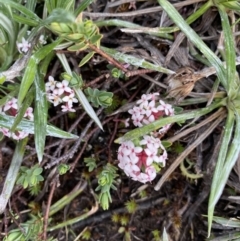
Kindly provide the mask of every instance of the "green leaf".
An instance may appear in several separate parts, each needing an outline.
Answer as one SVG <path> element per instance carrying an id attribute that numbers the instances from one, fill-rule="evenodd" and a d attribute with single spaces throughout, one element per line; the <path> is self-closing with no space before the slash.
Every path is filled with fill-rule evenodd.
<path id="1" fill-rule="evenodd" d="M 58 212 L 58 211 L 62 209 L 68 204 L 81 193 L 82 193 L 85 188 L 87 184 L 87 182 L 85 182 L 81 187 L 81 188 L 75 190 L 75 189 L 68 194 L 63 197 L 52 205 L 51 204 L 49 216 L 51 216 Z"/>
<path id="2" fill-rule="evenodd" d="M 94 0 L 83 0 L 75 10 L 75 16 L 77 16 L 89 6 L 93 1 Z"/>
<path id="3" fill-rule="evenodd" d="M 63 0 L 59 0 L 55 1 L 51 0 L 45 0 L 45 4 L 48 11 L 50 13 L 55 10 L 61 8 L 66 10 L 67 11 L 73 12 L 75 1 L 76 0 L 67 0 L 69 1 Z"/>
<path id="4" fill-rule="evenodd" d="M 172 142 L 166 141 L 161 141 L 162 145 L 166 148 L 170 147 L 171 145 L 172 147 Z"/>
<path id="5" fill-rule="evenodd" d="M 35 21 L 35 24 L 38 25 L 42 20 L 33 12 L 25 7 L 21 4 L 17 3 L 14 1 L 6 0 L 8 1 L 4 0 L 0 0 L 0 4 L 1 3 L 4 5 L 9 6 L 17 11 L 21 12 L 25 17 L 32 20 L 33 21 Z"/>
<path id="6" fill-rule="evenodd" d="M 120 143 L 124 141 L 131 140 L 138 138 L 151 132 L 157 130 L 161 127 L 165 126 L 165 125 L 182 121 L 202 116 L 223 105 L 226 105 L 226 99 L 223 99 L 219 102 L 217 102 L 207 107 L 197 110 L 193 110 L 186 113 L 172 116 L 168 117 L 162 118 L 151 123 L 140 128 L 137 128 L 127 133 L 122 137 L 118 138 L 115 142 L 116 143 Z"/>
<path id="7" fill-rule="evenodd" d="M 131 64 L 131 65 L 139 67 L 156 71 L 168 74 L 173 74 L 176 73 L 172 71 L 161 66 L 153 64 L 149 62 L 142 59 L 137 58 L 131 55 L 124 54 L 116 51 L 115 50 L 104 47 L 101 46 L 101 50 L 102 50 L 111 56 L 115 59 L 121 62 Z"/>
<path id="8" fill-rule="evenodd" d="M 34 175 L 36 176 L 41 174 L 43 170 L 44 169 L 40 167 L 36 167 L 35 169 L 34 167 L 33 174 Z"/>
<path id="9" fill-rule="evenodd" d="M 78 44 L 73 45 L 68 48 L 68 51 L 82 51 L 88 48 L 87 44 L 83 42 Z"/>
<path id="10" fill-rule="evenodd" d="M 14 123 L 10 130 L 11 130 L 13 133 L 20 122 L 23 118 L 25 114 L 27 109 L 32 103 L 34 96 L 34 89 L 32 89 L 34 88 L 30 89 L 29 93 L 25 99 L 23 103 L 18 112 L 17 117 L 16 115 Z"/>
<path id="11" fill-rule="evenodd" d="M 28 139 L 26 138 L 22 140 L 21 140 L 18 142 L 17 142 L 13 157 L 9 168 L 8 171 L 8 173 L 3 186 L 2 192 L 0 196 L 0 204 L 1 202 L 0 209 L 0 214 L 2 214 L 5 210 L 7 204 L 12 192 L 21 164 L 23 160 L 23 156 L 25 151 L 25 149 L 27 142 Z"/>
<path id="12" fill-rule="evenodd" d="M 91 51 L 93 52 L 89 52 L 81 61 L 78 66 L 81 67 L 91 59 L 95 53 L 96 52 Z"/>
<path id="13" fill-rule="evenodd" d="M 196 33 L 185 21 L 175 8 L 166 0 L 158 0 L 158 1 L 161 6 L 166 12 L 172 20 L 185 34 L 189 39 L 203 54 L 215 68 L 216 69 L 216 73 L 219 79 L 226 90 L 228 90 L 228 86 L 226 77 L 226 72 L 225 70 L 222 62 L 202 40 Z"/>
<path id="14" fill-rule="evenodd" d="M 224 49 L 226 53 L 226 66 L 228 90 L 228 95 L 230 98 L 234 98 L 239 92 L 239 83 L 236 79 L 236 65 L 235 60 L 236 62 L 235 46 L 233 34 L 229 21 L 227 12 L 225 8 L 220 5 L 219 5 L 218 9 L 221 17 L 221 21 L 223 29 L 224 37 Z"/>
<path id="15" fill-rule="evenodd" d="M 51 53 L 51 51 L 63 40 L 58 39 L 58 40 L 50 44 L 43 47 L 39 50 L 32 56 L 31 56 L 27 66 L 24 73 L 23 79 L 22 79 L 18 97 L 18 105 L 21 106 L 22 102 L 26 96 L 28 91 L 34 80 L 38 65 L 40 61 L 44 59 L 47 55 Z"/>
<path id="16" fill-rule="evenodd" d="M 22 16 L 18 14 L 13 13 L 12 16 L 13 14 L 13 18 L 16 22 L 28 25 L 28 26 L 35 27 L 39 25 L 39 22 L 35 20 L 30 19 L 27 17 Z"/>
<path id="17" fill-rule="evenodd" d="M 43 20 L 43 24 L 46 25 L 48 25 L 53 22 L 70 23 L 74 22 L 75 18 L 72 12 L 69 11 L 63 7 L 64 8 L 57 8 L 53 9 L 46 19 Z M 65 1 L 65 3 L 69 3 L 69 1 Z"/>
<path id="18" fill-rule="evenodd" d="M 89 42 L 92 44 L 96 44 L 97 42 L 101 42 L 100 41 L 103 36 L 104 35 L 99 34 L 95 34 L 97 35 L 93 35 L 90 39 Z"/>
<path id="19" fill-rule="evenodd" d="M 46 134 L 47 123 L 48 109 L 48 105 L 45 92 L 45 85 L 43 77 L 41 78 L 38 70 L 35 74 L 34 84 L 35 86 L 35 98 L 34 119 L 34 135 L 35 145 L 39 163 L 41 163 L 43 156 L 45 144 Z"/>
<path id="20" fill-rule="evenodd" d="M 101 123 L 95 112 L 92 107 L 89 103 L 86 97 L 82 91 L 79 87 L 73 87 L 74 90 L 78 99 L 82 105 L 85 110 L 88 114 L 95 122 L 99 127 L 99 128 L 103 130 L 102 124 Z M 73 76 L 72 72 L 69 65 L 65 55 L 61 54 L 57 54 L 61 62 L 64 67 L 65 71 L 71 76 Z"/>
<path id="21" fill-rule="evenodd" d="M 74 139 L 79 138 L 79 137 L 75 135 L 64 131 L 56 127 L 51 125 L 47 125 L 47 135 L 59 138 Z M 23 119 L 19 124 L 17 127 L 18 130 L 21 130 L 26 132 L 30 134 L 34 134 L 34 124 L 32 121 L 26 120 Z M 10 129 L 13 124 L 15 119 L 14 117 L 1 114 L 0 115 L 0 126 L 3 127 Z"/>
<path id="22" fill-rule="evenodd" d="M 89 103 L 86 97 L 80 88 L 73 87 L 75 92 L 78 99 L 81 103 L 83 107 L 88 114 L 95 122 L 99 127 L 102 131 L 103 129 L 102 125 L 101 123 L 95 112 L 92 107 Z"/>
<path id="23" fill-rule="evenodd" d="M 221 195 L 226 184 L 231 171 L 237 160 L 239 156 L 240 150 L 239 145 L 240 147 L 240 117 L 237 113 L 235 116 L 236 119 L 236 123 L 234 136 L 232 141 L 231 142 L 230 147 L 228 144 L 227 148 L 228 152 L 227 153 L 226 159 L 221 157 L 220 154 L 218 159 L 216 169 L 215 167 L 214 175 L 211 188 L 208 209 L 208 233 L 210 236 L 211 227 L 213 218 L 213 214 L 215 206 Z M 224 128 L 229 129 L 233 128 L 233 124 L 234 124 L 232 120 L 233 119 L 231 111 L 229 111 L 230 115 L 229 120 Z M 226 139 L 229 138 L 227 135 Z M 223 147 L 222 145 L 221 148 Z"/>

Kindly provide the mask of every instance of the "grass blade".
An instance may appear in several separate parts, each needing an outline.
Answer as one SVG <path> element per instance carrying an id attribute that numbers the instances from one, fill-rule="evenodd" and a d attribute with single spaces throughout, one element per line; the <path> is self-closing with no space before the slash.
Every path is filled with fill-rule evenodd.
<path id="1" fill-rule="evenodd" d="M 216 73 L 221 83 L 224 87 L 227 91 L 228 89 L 228 85 L 226 79 L 226 72 L 223 65 L 221 61 L 212 51 L 202 40 L 196 33 L 185 21 L 175 8 L 166 0 L 158 0 L 159 3 L 162 7 L 167 13 L 172 20 L 185 34 L 189 39 L 203 54 L 215 68 L 216 69 Z"/>
<path id="2" fill-rule="evenodd" d="M 48 110 L 48 106 L 45 91 L 45 86 L 43 78 L 40 78 L 40 75 L 38 71 L 37 71 L 35 75 L 34 83 L 35 85 L 35 97 L 34 118 L 34 137 L 36 150 L 39 163 L 41 163 L 43 156 L 45 144 L 46 134 L 47 122 Z"/>
<path id="3" fill-rule="evenodd" d="M 240 150 L 239 145 L 240 147 L 240 116 L 236 114 L 235 119 L 236 117 L 236 125 L 235 130 L 234 137 L 230 145 L 231 146 L 229 146 L 224 147 L 222 143 L 222 148 L 228 148 L 226 159 L 223 157 L 219 155 L 219 156 L 212 183 L 208 207 L 208 233 L 210 236 L 211 227 L 213 218 L 213 214 L 215 206 L 221 195 L 226 184 L 231 171 L 239 155 Z M 229 120 L 226 124 L 226 134 L 223 139 L 228 139 L 230 138 L 230 132 L 232 128 L 234 123 L 233 120 L 233 115 L 230 110 L 228 115 L 232 115 L 228 118 Z M 230 131 L 228 132 L 227 133 L 228 128 Z M 228 134 L 229 136 L 225 136 Z"/>
<path id="4" fill-rule="evenodd" d="M 190 111 L 186 113 L 168 117 L 162 118 L 142 127 L 134 129 L 134 130 L 128 132 L 122 137 L 118 138 L 115 142 L 116 143 L 120 143 L 127 140 L 131 140 L 137 138 L 138 138 L 149 133 L 158 129 L 163 126 L 171 123 L 180 122 L 190 119 L 202 116 L 221 106 L 226 104 L 226 99 L 224 99 L 219 102 L 213 104 L 207 107 L 197 110 Z"/>
<path id="5" fill-rule="evenodd" d="M 105 47 L 101 47 L 102 50 L 111 56 L 115 59 L 121 62 L 131 64 L 131 65 L 139 67 L 156 71 L 168 74 L 173 74 L 176 73 L 172 71 L 161 66 L 153 64 L 144 60 L 145 59 L 140 59 L 133 56 L 121 53 L 112 49 L 107 48 Z"/>
<path id="6" fill-rule="evenodd" d="M 2 214 L 3 213 L 5 209 L 12 192 L 18 173 L 22 162 L 26 144 L 27 144 L 27 138 L 23 139 L 18 142 L 17 143 L 11 163 L 10 167 L 9 168 L 7 176 L 5 180 L 1 195 L 0 196 L 0 214 Z"/>
<path id="7" fill-rule="evenodd" d="M 232 30 L 230 26 L 228 15 L 226 10 L 223 6 L 219 5 L 218 9 L 221 17 L 221 21 L 224 35 L 224 47 L 226 54 L 226 67 L 228 90 L 229 90 L 228 94 L 230 98 L 236 96 L 237 93 L 238 95 L 239 83 L 237 82 L 236 75 L 236 67 L 235 60 L 236 62 L 235 45 Z"/>
<path id="8" fill-rule="evenodd" d="M 21 82 L 21 84 L 18 97 L 18 105 L 21 106 L 22 102 L 24 99 L 26 95 L 34 80 L 36 72 L 37 72 L 37 66 L 41 60 L 43 60 L 46 56 L 50 54 L 51 52 L 61 41 L 59 38 L 58 40 L 50 44 L 45 46 L 39 50 L 32 56 L 31 57 L 25 70 L 23 78 Z"/>
<path id="9" fill-rule="evenodd" d="M 47 132 L 47 136 L 58 137 L 56 138 L 74 139 L 79 138 L 78 136 L 67 132 L 60 129 L 56 127 L 51 125 L 47 125 L 47 129 L 46 127 Z M 24 131 L 30 134 L 34 134 L 34 122 L 27 120 L 23 119 L 19 124 L 16 129 L 19 130 Z M 14 117 L 1 114 L 0 115 L 0 126 L 3 127 L 10 129 L 11 129 L 12 126 L 15 120 L 15 118 Z"/>

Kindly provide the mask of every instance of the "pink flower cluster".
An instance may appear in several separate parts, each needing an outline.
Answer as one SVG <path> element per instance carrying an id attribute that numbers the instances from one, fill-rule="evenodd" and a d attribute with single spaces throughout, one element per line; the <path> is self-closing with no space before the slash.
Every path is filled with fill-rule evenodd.
<path id="1" fill-rule="evenodd" d="M 156 177 L 156 174 L 159 169 L 164 166 L 167 158 L 167 153 L 159 138 L 157 138 L 158 134 L 157 132 L 153 132 L 148 135 L 143 136 L 143 138 L 134 142 L 128 141 L 122 143 L 118 150 L 118 158 L 119 162 L 118 166 L 123 169 L 127 176 L 130 176 L 134 180 L 144 183 L 151 181 Z M 170 116 L 174 115 L 174 110 L 172 106 L 166 103 L 158 98 L 159 93 L 153 93 L 151 94 L 146 94 L 142 95 L 141 99 L 137 101 L 137 105 L 128 111 L 132 115 L 131 119 L 134 125 L 138 127 L 141 127 L 154 121 L 164 116 Z M 166 132 L 170 128 L 170 124 L 168 124 L 157 131 L 161 134 Z M 128 125 L 128 118 L 125 124 Z"/>
<path id="2" fill-rule="evenodd" d="M 10 101 L 6 102 L 6 104 L 2 106 L 0 106 L 0 113 L 4 115 L 14 116 L 15 117 L 17 115 L 18 111 L 17 100 L 16 98 L 12 98 Z M 29 133 L 28 133 L 24 131 L 16 131 L 12 132 L 7 128 L 2 127 L 0 130 L 5 136 L 18 140 L 22 139 L 28 136 Z M 28 107 L 24 115 L 24 117 L 31 121 L 33 121 L 34 117 L 33 116 L 33 109 L 32 107 Z"/>
<path id="3" fill-rule="evenodd" d="M 170 104 L 167 104 L 163 101 L 161 100 L 157 101 L 159 93 L 153 93 L 151 94 L 144 94 L 142 95 L 140 100 L 137 101 L 137 105 L 128 111 L 132 116 L 131 118 L 133 122 L 134 125 L 138 127 L 142 127 L 142 126 L 150 123 L 164 116 L 170 116 L 174 115 L 174 110 Z M 159 130 L 159 133 L 163 133 L 167 131 L 169 129 L 170 125 L 166 125 Z"/>
<path id="4" fill-rule="evenodd" d="M 69 83 L 67 80 L 63 80 L 62 82 L 55 81 L 53 77 L 51 76 L 49 76 L 48 81 L 45 85 L 47 96 L 48 101 L 52 103 L 53 103 L 54 106 L 56 106 L 62 103 L 64 104 L 61 107 L 63 112 L 67 112 L 67 111 L 71 112 L 75 112 L 77 110 L 73 109 L 73 103 L 77 103 L 79 101 L 75 98 L 75 94 L 74 90 L 69 87 Z"/>
<path id="5" fill-rule="evenodd" d="M 127 176 L 130 176 L 133 180 L 138 181 L 144 183 L 152 181 L 156 176 L 157 169 L 159 169 L 159 165 L 161 167 L 165 166 L 165 162 L 167 158 L 167 153 L 161 142 L 159 138 L 155 138 L 152 136 L 146 135 L 140 140 L 138 145 L 136 145 L 131 141 L 127 141 L 122 143 L 118 150 L 118 158 L 119 162 L 118 166 L 123 169 Z"/>

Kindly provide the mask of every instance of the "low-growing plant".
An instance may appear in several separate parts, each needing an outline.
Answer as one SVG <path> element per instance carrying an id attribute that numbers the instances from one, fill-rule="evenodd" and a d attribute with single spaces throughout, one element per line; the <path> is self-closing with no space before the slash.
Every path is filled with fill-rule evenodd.
<path id="1" fill-rule="evenodd" d="M 126 127 L 132 126 L 137 127 L 114 141 L 120 145 L 117 155 L 118 165 L 132 180 L 143 183 L 152 182 L 166 163 L 168 155 L 168 148 L 172 143 L 161 140 L 170 129 L 173 123 L 183 123 L 187 120 L 199 118 L 211 113 L 211 124 L 190 147 L 185 148 L 180 145 L 175 146 L 176 152 L 181 153 L 174 164 L 166 170 L 160 180 L 154 187 L 157 192 L 176 167 L 182 163 L 180 167 L 187 177 L 198 178 L 197 174 L 189 173 L 183 162 L 191 151 L 201 142 L 225 119 L 223 137 L 212 181 L 208 207 L 208 234 L 210 236 L 212 221 L 216 219 L 213 215 L 215 207 L 227 182 L 229 175 L 239 156 L 240 150 L 240 83 L 239 74 L 236 70 L 236 65 L 240 60 L 235 53 L 235 44 L 232 30 L 239 21 L 231 22 L 228 16 L 229 11 L 240 13 L 239 1 L 215 0 L 207 0 L 194 13 L 184 20 L 177 10 L 166 0 L 158 0 L 158 2 L 171 19 L 175 25 L 171 27 L 155 28 L 147 28 L 125 21 L 114 20 L 95 21 L 83 18 L 82 12 L 91 4 L 91 0 L 84 0 L 76 7 L 76 1 L 25 1 L 26 2 L 0 0 L 0 126 L 1 138 L 11 138 L 16 145 L 12 159 L 0 198 L 0 214 L 4 213 L 15 183 L 29 189 L 32 194 L 36 195 L 39 191 L 40 183 L 44 181 L 42 174 L 43 170 L 39 165 L 43 160 L 45 145 L 47 136 L 77 140 L 79 136 L 67 132 L 48 123 L 50 102 L 54 107 L 61 106 L 61 112 L 75 112 L 79 104 L 99 128 L 104 129 L 93 107 L 111 108 L 114 98 L 112 92 L 90 87 L 85 87 L 85 81 L 79 73 L 72 70 L 66 56 L 65 51 L 78 54 L 82 52 L 86 53 L 77 67 L 85 67 L 87 63 L 91 61 L 95 54 L 99 54 L 111 64 L 109 68 L 112 78 L 125 80 L 136 73 L 128 70 L 129 66 L 168 74 L 167 82 L 168 86 L 167 98 L 175 99 L 177 105 L 184 101 L 185 97 L 189 95 L 197 81 L 211 74 L 216 74 L 217 78 L 213 87 L 212 99 L 205 99 L 206 107 L 178 113 L 178 107 L 174 107 L 163 100 L 159 93 L 144 94 L 128 112 L 132 116 L 123 121 Z M 197 57 L 199 61 L 208 66 L 201 71 L 196 72 L 190 68 L 185 68 L 176 72 L 145 60 L 102 46 L 101 41 L 103 37 L 100 30 L 100 26 L 120 26 L 132 32 L 132 28 L 144 33 L 168 39 L 173 39 L 172 33 L 180 30 L 187 36 L 192 45 L 196 46 L 202 55 Z M 213 52 L 189 25 L 196 20 L 211 7 L 217 8 L 221 21 L 224 41 L 224 48 L 219 51 L 220 57 Z M 116 190 L 118 171 L 114 161 L 109 161 L 96 169 L 98 182 L 96 190 L 101 207 L 106 211 L 112 201 L 111 191 Z M 38 240 L 43 228 L 42 216 L 31 216 L 28 221 L 19 225 L 19 229 L 11 230 L 5 240 Z M 38 164 L 28 167 L 21 165 L 29 136 L 33 135 Z M 46 74 L 54 57 L 57 57 L 63 70 L 59 71 L 57 76 Z M 50 216 L 70 202 L 73 197 L 62 200 L 50 209 Z M 97 168 L 96 160 L 92 158 L 84 158 L 84 163 L 90 173 Z M 60 175 L 65 175 L 70 168 L 69 164 L 59 164 L 57 170 Z M 130 222 L 128 215 L 113 219 L 125 226 Z M 118 233 L 125 233 L 125 240 L 131 240 L 130 231 L 125 227 L 121 227 Z M 137 209 L 134 201 L 129 201 L 126 205 L 131 214 Z M 75 219 L 64 224 L 56 225 L 52 230 L 77 222 Z M 191 98 L 184 103 L 200 103 L 197 99 Z M 162 240 L 168 240 L 165 228 Z M 141 197 L 147 196 L 147 192 L 142 190 Z M 219 84 L 224 91 L 217 93 Z M 86 232 L 85 239 L 90 239 L 90 234 Z M 77 149 L 68 156 L 73 156 Z M 154 238 L 159 238 L 157 231 Z M 40 3 L 42 8 L 38 8 Z"/>
<path id="2" fill-rule="evenodd" d="M 39 167 L 39 166 L 37 163 L 36 165 L 30 168 L 29 168 L 25 166 L 21 166 L 19 174 L 19 177 L 17 181 L 17 184 L 21 185 L 26 189 L 27 187 L 31 187 L 29 188 L 36 186 L 45 179 L 43 177 L 41 174 L 43 170 L 43 168 Z"/>

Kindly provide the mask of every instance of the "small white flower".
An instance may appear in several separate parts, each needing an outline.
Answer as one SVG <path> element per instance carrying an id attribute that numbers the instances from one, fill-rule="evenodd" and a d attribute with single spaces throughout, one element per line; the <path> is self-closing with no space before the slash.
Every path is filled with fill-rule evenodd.
<path id="1" fill-rule="evenodd" d="M 140 107 L 145 107 L 145 105 L 148 105 L 148 100 L 152 99 L 150 98 L 152 97 L 148 94 L 146 94 L 148 95 L 144 94 L 140 97 L 142 98 L 135 103 L 140 104 Z"/>
<path id="2" fill-rule="evenodd" d="M 62 100 L 59 95 L 55 94 L 50 94 L 47 96 L 50 102 L 53 103 L 54 106 L 56 106 L 60 104 L 61 102 L 62 104 Z"/>
<path id="3" fill-rule="evenodd" d="M 76 103 L 79 101 L 74 97 L 74 93 L 69 95 L 68 95 L 62 98 L 63 101 L 68 103 L 68 105 L 73 105 L 71 104 Z"/>
<path id="4" fill-rule="evenodd" d="M 124 122 L 124 124 L 126 128 L 129 127 L 130 123 L 129 125 L 129 120 L 131 119 L 127 118 Z"/>
<path id="5" fill-rule="evenodd" d="M 19 52 L 22 53 L 27 53 L 31 46 L 31 45 L 27 40 L 26 41 L 24 37 L 22 37 L 22 42 L 21 43 L 17 43 L 17 47 Z"/>
<path id="6" fill-rule="evenodd" d="M 65 92 L 71 93 L 72 91 L 72 90 L 69 86 L 68 88 L 69 82 L 66 80 L 61 81 L 63 82 L 58 82 L 56 85 L 57 88 L 58 86 L 58 95 L 61 95 Z"/>
<path id="7" fill-rule="evenodd" d="M 39 42 L 41 45 L 45 45 L 47 43 L 45 39 L 45 37 L 42 33 L 42 36 L 41 34 L 39 38 Z"/>
<path id="8" fill-rule="evenodd" d="M 76 112 L 76 110 L 72 108 L 72 106 L 67 103 L 66 104 L 61 106 L 62 110 L 62 112 Z"/>
<path id="9" fill-rule="evenodd" d="M 53 91 L 54 90 L 56 86 L 56 82 L 52 76 L 49 76 L 48 79 L 48 81 L 45 85 L 46 91 L 48 92 L 49 91 Z"/>
<path id="10" fill-rule="evenodd" d="M 157 109 L 160 111 L 164 111 L 167 116 L 172 115 L 174 111 L 172 107 L 172 105 L 168 104 L 167 105 L 164 101 L 160 100 L 160 102 L 159 100 L 160 104 Z"/>

